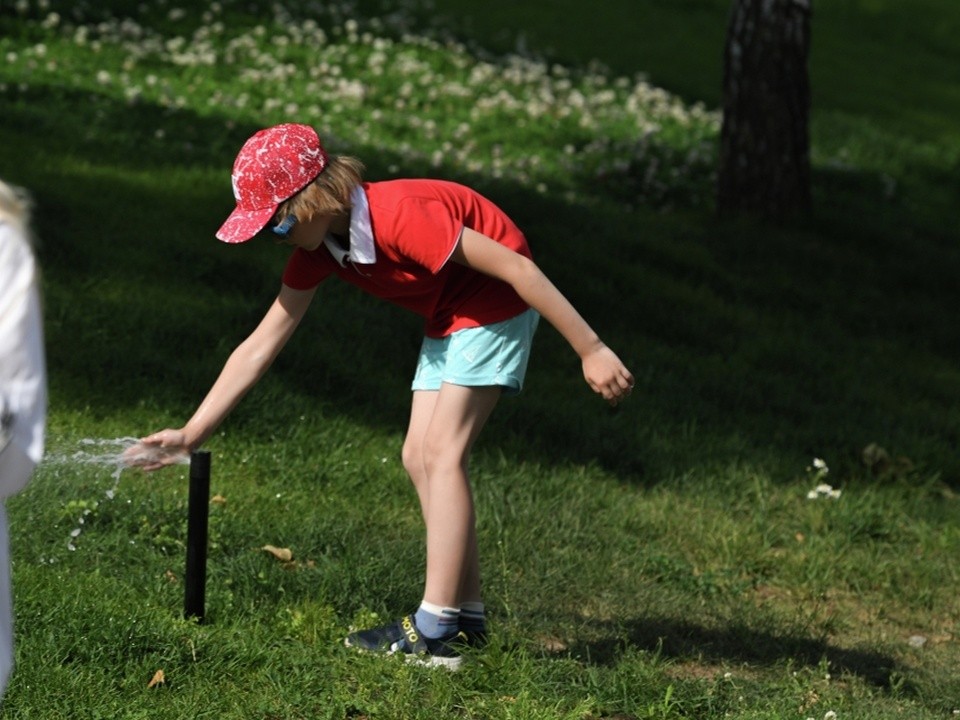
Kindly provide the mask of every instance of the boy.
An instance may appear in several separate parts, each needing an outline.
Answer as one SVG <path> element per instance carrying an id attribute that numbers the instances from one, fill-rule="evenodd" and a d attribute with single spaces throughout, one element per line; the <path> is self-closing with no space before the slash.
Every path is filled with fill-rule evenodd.
<path id="1" fill-rule="evenodd" d="M 468 479 L 470 449 L 501 395 L 520 392 L 536 324 L 542 315 L 565 337 L 582 360 L 585 380 L 614 406 L 633 390 L 634 377 L 534 264 L 524 236 L 498 207 L 472 190 L 456 183 L 428 180 L 361 181 L 362 164 L 352 157 L 329 157 L 312 127 L 285 123 L 258 132 L 245 143 L 234 163 L 232 179 L 237 206 L 216 234 L 225 243 L 243 243 L 265 228 L 295 248 L 285 269 L 280 293 L 255 331 L 234 350 L 207 396 L 184 428 L 164 430 L 144 438 L 142 443 L 177 453 L 198 448 L 267 369 L 302 319 L 321 281 L 334 274 L 372 294 L 417 312 L 426 318 L 425 336 L 412 386 L 412 407 L 402 452 L 403 463 L 417 491 L 427 531 L 426 578 L 423 602 L 416 613 L 388 626 L 351 634 L 345 643 L 367 650 L 403 653 L 423 663 L 457 668 L 461 644 L 481 644 L 485 635 L 472 496 Z M 162 459 L 143 464 L 150 471 L 169 462 Z"/>

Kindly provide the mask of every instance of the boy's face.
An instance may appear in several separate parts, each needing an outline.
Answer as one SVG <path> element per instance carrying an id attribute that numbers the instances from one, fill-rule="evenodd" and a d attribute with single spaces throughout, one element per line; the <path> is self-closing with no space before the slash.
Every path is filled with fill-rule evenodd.
<path id="1" fill-rule="evenodd" d="M 307 251 L 316 250 L 322 243 L 328 232 L 333 219 L 333 215 L 316 215 L 308 221 L 295 223 L 285 238 L 277 238 L 277 243 L 301 248 Z"/>

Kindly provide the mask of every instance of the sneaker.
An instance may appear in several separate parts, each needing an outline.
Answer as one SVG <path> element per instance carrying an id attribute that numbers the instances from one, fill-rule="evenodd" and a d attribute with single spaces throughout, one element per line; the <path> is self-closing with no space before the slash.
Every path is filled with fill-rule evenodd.
<path id="1" fill-rule="evenodd" d="M 485 630 L 473 631 L 466 630 L 460 632 L 464 637 L 465 644 L 470 648 L 477 650 L 484 648 L 488 642 L 488 637 Z"/>
<path id="2" fill-rule="evenodd" d="M 451 670 L 458 670 L 463 660 L 458 646 L 467 645 L 467 636 L 461 632 L 457 632 L 443 638 L 435 639 L 424 637 L 416 626 L 413 614 L 391 624 L 369 630 L 350 633 L 345 640 L 345 645 L 366 651 L 390 654 L 401 653 L 407 661 L 427 666 L 441 666 Z"/>

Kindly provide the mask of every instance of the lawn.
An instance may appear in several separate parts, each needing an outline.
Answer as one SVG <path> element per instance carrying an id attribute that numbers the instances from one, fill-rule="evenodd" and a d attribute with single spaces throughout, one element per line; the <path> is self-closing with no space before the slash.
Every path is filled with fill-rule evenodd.
<path id="1" fill-rule="evenodd" d="M 960 710 L 958 623 L 960 337 L 954 316 L 960 300 L 958 84 L 960 9 L 947 0 L 816 3 L 812 59 L 815 215 L 790 228 L 715 219 L 712 204 L 726 1 L 620 0 L 599 4 L 439 0 L 433 5 L 219 3 L 203 5 L 49 2 L 0 4 L 0 176 L 33 192 L 42 269 L 51 395 L 47 457 L 25 492 L 9 500 L 19 662 L 5 699 L 2 718 L 438 718 L 945 718 Z M 212 236 L 232 206 L 228 168 L 243 139 L 260 126 L 288 120 L 314 124 L 333 151 L 360 155 L 371 178 L 426 174 L 474 183 L 518 219 L 541 266 L 631 367 L 638 381 L 631 401 L 612 412 L 583 385 L 576 357 L 549 326 L 541 326 L 524 395 L 502 402 L 480 440 L 472 466 L 486 595 L 494 642 L 454 675 L 350 653 L 341 643 L 347 630 L 411 611 L 421 593 L 423 530 L 399 459 L 420 322 L 331 282 L 276 365 L 209 443 L 213 469 L 206 623 L 182 618 L 188 469 L 178 466 L 147 476 L 91 461 L 116 448 L 103 442 L 182 423 L 275 294 L 286 253 L 268 242 L 226 247 Z M 262 550 L 268 544 L 293 551 L 287 563 Z"/>

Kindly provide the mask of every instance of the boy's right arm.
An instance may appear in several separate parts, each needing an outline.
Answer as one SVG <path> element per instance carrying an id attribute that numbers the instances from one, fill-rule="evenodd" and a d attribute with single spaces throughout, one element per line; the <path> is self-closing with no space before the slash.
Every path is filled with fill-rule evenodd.
<path id="1" fill-rule="evenodd" d="M 469 228 L 464 228 L 459 241 L 451 256 L 451 260 L 508 283 L 527 304 L 536 310 L 561 333 L 581 359 L 585 379 L 592 389 L 614 406 L 632 393 L 635 378 L 613 351 L 605 345 L 572 305 L 559 291 L 532 260 Z"/>
<path id="2" fill-rule="evenodd" d="M 154 470 L 176 461 L 178 456 L 196 449 L 210 436 L 240 400 L 264 374 L 292 335 L 308 308 L 317 289 L 295 290 L 283 284 L 277 297 L 257 327 L 231 354 L 214 384 L 189 421 L 180 429 L 166 429 L 142 438 L 143 445 L 161 448 L 167 452 L 158 454 L 158 460 L 138 463 L 144 470 Z"/>

